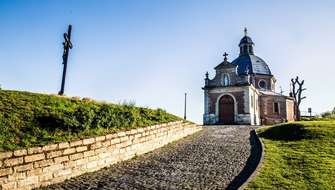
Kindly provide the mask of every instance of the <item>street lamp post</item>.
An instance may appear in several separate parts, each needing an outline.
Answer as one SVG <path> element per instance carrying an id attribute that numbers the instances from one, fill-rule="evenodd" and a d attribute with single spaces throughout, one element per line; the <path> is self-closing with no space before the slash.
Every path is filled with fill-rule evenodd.
<path id="1" fill-rule="evenodd" d="M 186 118 L 187 104 L 187 93 L 185 93 L 184 104 L 184 120 L 186 120 L 187 116 Z"/>

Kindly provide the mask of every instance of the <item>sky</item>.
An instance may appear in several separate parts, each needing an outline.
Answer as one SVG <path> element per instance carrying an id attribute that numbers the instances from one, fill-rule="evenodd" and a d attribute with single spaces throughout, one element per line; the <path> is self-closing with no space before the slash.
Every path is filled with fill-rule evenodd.
<path id="1" fill-rule="evenodd" d="M 266 61 L 277 80 L 278 92 L 280 85 L 287 95 L 289 91 L 289 84 L 292 77 L 298 76 L 305 81 L 307 99 L 301 105 L 303 111 L 310 107 L 318 113 L 332 109 L 335 105 L 335 65 L 334 61 L 335 43 L 335 1 L 301 1 L 281 0 L 276 1 L 256 0 L 252 1 L 242 0 L 182 0 L 84 0 L 80 1 L 72 0 L 0 0 L 0 84 L 3 89 L 19 90 L 51 94 L 57 94 L 60 89 L 62 70 L 62 51 L 63 33 L 67 31 L 68 24 L 73 24 L 72 37 L 73 49 L 70 51 L 65 92 L 69 96 L 89 97 L 114 103 L 134 102 L 139 106 L 154 108 L 162 108 L 171 113 L 183 116 L 184 106 L 184 93 L 187 92 L 187 119 L 202 124 L 203 104 L 203 91 L 205 72 L 209 72 L 212 79 L 215 74 L 214 67 L 223 61 L 222 53 L 227 52 L 230 62 L 239 54 L 238 44 L 243 35 L 244 26 L 248 28 L 248 33 L 255 43 L 255 54 Z"/>

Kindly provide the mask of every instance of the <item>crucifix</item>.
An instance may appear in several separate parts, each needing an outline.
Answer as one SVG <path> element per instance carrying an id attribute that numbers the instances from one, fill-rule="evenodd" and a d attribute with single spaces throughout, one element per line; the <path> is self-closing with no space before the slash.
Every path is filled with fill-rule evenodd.
<path id="1" fill-rule="evenodd" d="M 72 49 L 71 34 L 72 29 L 72 25 L 69 25 L 68 30 L 68 32 L 63 34 L 64 38 L 64 42 L 62 43 L 63 45 L 64 51 L 63 49 L 63 54 L 62 59 L 63 57 L 63 62 L 62 64 L 64 65 L 63 70 L 62 80 L 61 89 L 58 94 L 61 95 L 65 94 L 64 93 L 65 80 L 66 76 L 67 63 L 68 59 L 69 49 Z"/>
<path id="2" fill-rule="evenodd" d="M 223 54 L 224 58 L 225 63 L 227 60 L 227 56 L 230 55 L 225 52 L 225 53 Z"/>

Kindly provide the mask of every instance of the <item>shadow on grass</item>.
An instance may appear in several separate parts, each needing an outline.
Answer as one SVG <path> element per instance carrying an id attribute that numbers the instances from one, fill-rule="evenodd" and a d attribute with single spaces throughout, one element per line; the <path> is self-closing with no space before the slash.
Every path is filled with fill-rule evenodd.
<path id="1" fill-rule="evenodd" d="M 262 138 L 271 140 L 276 141 L 297 141 L 306 139 L 307 140 L 315 139 L 319 139 L 324 137 L 324 132 L 317 127 L 313 126 L 309 127 L 303 124 L 297 123 L 285 123 L 287 124 L 283 124 L 272 127 L 260 132 L 259 135 Z"/>
<path id="2" fill-rule="evenodd" d="M 258 139 L 255 131 L 254 130 L 250 132 L 250 136 L 249 140 L 251 147 L 251 154 L 248 159 L 246 163 L 246 165 L 243 169 L 239 174 L 239 175 L 235 177 L 231 183 L 230 183 L 226 189 L 229 190 L 233 190 L 237 189 L 242 185 L 243 185 L 256 169 L 259 162 L 260 162 L 262 154 L 262 148 L 261 143 Z"/>
<path id="3" fill-rule="evenodd" d="M 278 125 L 267 129 L 258 134 L 262 138 L 273 140 L 274 140 L 295 141 L 303 139 L 307 137 L 308 136 L 307 132 L 304 128 L 304 126 L 305 125 L 293 123 L 295 124 L 288 124 Z"/>

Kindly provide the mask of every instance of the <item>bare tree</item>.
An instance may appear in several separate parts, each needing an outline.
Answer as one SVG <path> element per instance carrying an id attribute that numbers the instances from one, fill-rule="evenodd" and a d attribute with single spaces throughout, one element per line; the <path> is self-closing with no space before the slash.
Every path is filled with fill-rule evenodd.
<path id="1" fill-rule="evenodd" d="M 302 101 L 302 100 L 306 98 L 306 96 L 303 96 L 302 98 L 302 92 L 306 90 L 306 88 L 303 88 L 304 82 L 304 80 L 300 81 L 298 75 L 294 80 L 292 77 L 291 81 L 292 89 L 292 95 L 295 101 L 295 113 L 297 120 L 300 120 L 300 105 Z"/>

